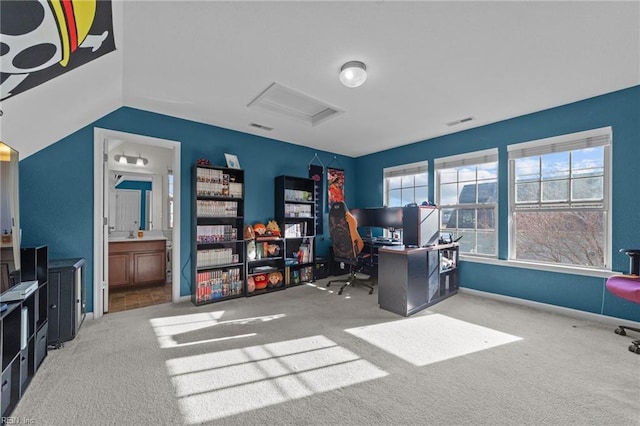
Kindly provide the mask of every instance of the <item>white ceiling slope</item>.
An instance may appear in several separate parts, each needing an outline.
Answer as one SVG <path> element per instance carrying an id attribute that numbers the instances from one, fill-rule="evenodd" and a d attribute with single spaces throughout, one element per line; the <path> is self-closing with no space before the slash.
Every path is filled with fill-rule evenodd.
<path id="1" fill-rule="evenodd" d="M 640 84 L 640 3 L 636 1 L 618 2 L 540 2 L 536 1 L 496 2 L 382 2 L 300 2 L 136 1 L 124 3 L 123 24 L 123 89 L 125 105 L 201 122 L 354 157 L 514 117 Z M 274 81 L 344 111 L 314 126 L 246 106 Z M 353 59 L 367 63 L 369 78 L 361 88 L 348 89 L 338 82 L 339 66 Z M 445 124 L 472 115 L 476 120 L 452 127 Z M 248 126 L 252 122 L 273 128 L 270 132 Z"/>

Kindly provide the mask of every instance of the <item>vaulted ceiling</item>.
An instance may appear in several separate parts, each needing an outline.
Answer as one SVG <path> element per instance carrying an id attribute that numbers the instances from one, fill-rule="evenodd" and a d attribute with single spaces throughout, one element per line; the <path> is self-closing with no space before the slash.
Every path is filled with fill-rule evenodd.
<path id="1" fill-rule="evenodd" d="M 543 2 L 539 1 L 411 2 L 385 1 L 299 2 L 136 1 L 123 4 L 123 92 L 126 105 L 342 154 L 358 156 L 510 118 L 640 84 L 640 7 L 638 2 Z M 249 108 L 248 104 L 274 81 L 342 111 L 334 117 L 313 126 L 291 118 Z M 346 88 L 337 80 L 341 65 L 352 59 L 365 62 L 369 79 L 359 88 Z M 446 124 L 469 117 L 474 120 L 455 125 Z M 249 123 L 267 126 L 273 130 L 258 129 Z"/>

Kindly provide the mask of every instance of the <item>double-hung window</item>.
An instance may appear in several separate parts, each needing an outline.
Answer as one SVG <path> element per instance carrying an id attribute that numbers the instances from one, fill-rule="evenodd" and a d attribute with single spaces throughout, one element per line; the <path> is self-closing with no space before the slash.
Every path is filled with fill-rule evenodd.
<path id="1" fill-rule="evenodd" d="M 462 237 L 460 241 L 460 252 L 466 254 L 488 256 L 497 256 L 497 212 L 498 152 L 495 148 L 435 160 L 437 199 L 436 203 L 440 208 L 440 214 L 441 232 L 452 232 L 456 238 Z"/>
<path id="2" fill-rule="evenodd" d="M 425 201 L 428 201 L 428 162 L 421 162 L 392 167 L 384 169 L 384 204 L 388 207 L 401 207 L 413 203 L 420 204 Z"/>
<path id="3" fill-rule="evenodd" d="M 522 143 L 508 146 L 509 164 L 510 218 L 510 243 L 509 258 L 515 260 L 542 262 L 604 269 L 610 264 L 609 245 L 610 237 L 609 233 L 610 179 L 611 167 L 610 162 L 611 128 L 604 128 L 536 141 Z"/>

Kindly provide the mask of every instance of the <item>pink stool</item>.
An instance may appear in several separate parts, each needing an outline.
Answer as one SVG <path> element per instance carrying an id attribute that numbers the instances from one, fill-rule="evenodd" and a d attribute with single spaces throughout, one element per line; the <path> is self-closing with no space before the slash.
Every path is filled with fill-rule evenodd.
<path id="1" fill-rule="evenodd" d="M 607 279 L 606 286 L 607 290 L 613 294 L 619 297 L 632 302 L 640 304 L 640 249 L 622 249 L 621 251 L 630 256 L 630 269 L 631 275 L 619 275 L 613 276 Z M 615 333 L 624 336 L 626 335 L 626 329 L 640 333 L 640 329 L 627 326 L 619 326 L 615 329 Z M 634 340 L 628 348 L 632 352 L 640 355 L 640 340 Z"/>

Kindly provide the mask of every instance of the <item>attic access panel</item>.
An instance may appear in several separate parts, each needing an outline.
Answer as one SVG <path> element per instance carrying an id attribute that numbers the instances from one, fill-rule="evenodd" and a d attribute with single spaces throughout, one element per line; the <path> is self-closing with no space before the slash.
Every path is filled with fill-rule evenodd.
<path id="1" fill-rule="evenodd" d="M 270 85 L 246 106 L 255 110 L 266 112 L 283 116 L 314 126 L 343 112 L 343 111 L 324 102 L 306 95 L 295 90 L 275 82 Z"/>

